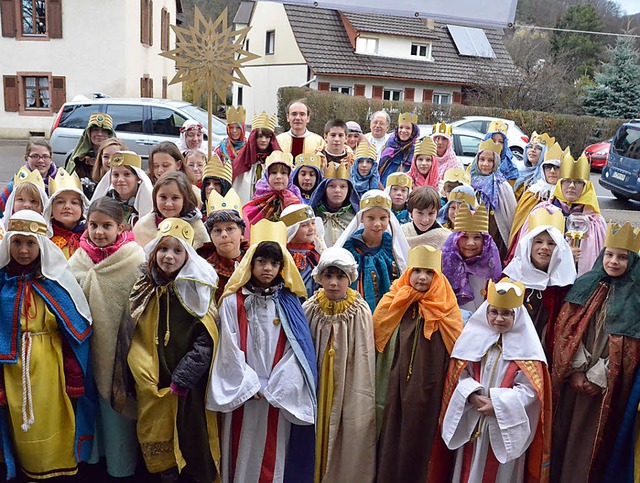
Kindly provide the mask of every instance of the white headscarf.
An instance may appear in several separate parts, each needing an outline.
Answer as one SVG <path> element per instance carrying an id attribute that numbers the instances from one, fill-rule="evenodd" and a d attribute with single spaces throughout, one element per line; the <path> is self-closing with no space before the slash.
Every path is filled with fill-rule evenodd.
<path id="1" fill-rule="evenodd" d="M 521 306 L 514 309 L 515 315 L 513 327 L 508 331 L 501 334 L 492 329 L 489 325 L 487 319 L 487 309 L 489 305 L 486 300 L 470 318 L 456 342 L 451 353 L 452 358 L 474 362 L 480 361 L 492 346 L 497 342 L 502 335 L 502 358 L 509 361 L 522 360 L 536 360 L 546 363 L 546 357 L 539 338 L 532 321 L 525 307 Z M 496 284 L 498 289 L 500 284 Z"/>
<path id="2" fill-rule="evenodd" d="M 527 289 L 544 290 L 549 286 L 565 286 L 573 284 L 577 276 L 576 268 L 570 246 L 558 229 L 552 226 L 538 226 L 529 232 L 519 241 L 514 258 L 504 270 L 504 274 L 511 279 L 521 281 Z M 544 231 L 548 233 L 557 245 L 552 254 L 549 266 L 546 272 L 536 268 L 531 261 L 531 253 L 534 237 Z"/>
<path id="3" fill-rule="evenodd" d="M 40 270 L 43 276 L 60 284 L 71 297 L 79 313 L 90 322 L 92 321 L 90 309 L 82 289 L 69 269 L 67 260 L 60 248 L 48 239 L 49 235 L 45 236 L 29 232 L 15 231 L 7 231 L 0 245 L 0 267 L 5 267 L 10 261 L 10 239 L 17 234 L 34 237 L 38 243 L 40 251 Z M 46 225 L 45 219 L 39 214 L 31 210 L 20 210 L 11 216 L 11 220 L 23 220 L 31 222 L 38 222 Z"/>
<path id="4" fill-rule="evenodd" d="M 404 272 L 406 268 L 409 248 L 408 243 L 404 234 L 396 217 L 387 209 L 389 213 L 389 225 L 387 230 L 392 236 L 392 241 L 394 256 L 400 273 Z M 362 216 L 367 210 L 375 207 L 365 207 L 360 209 L 356 215 L 335 243 L 334 247 L 343 247 L 346 241 L 359 229 L 362 222 Z M 389 195 L 380 190 L 369 190 L 361 197 L 361 202 L 369 198 L 377 196 L 383 196 L 391 201 Z"/>
<path id="5" fill-rule="evenodd" d="M 4 212 L 4 216 L 2 222 L 5 232 L 7 231 L 8 223 L 11 216 L 12 216 L 15 202 L 16 190 L 17 186 L 15 184 L 13 189 L 6 202 Z M 46 207 L 49 201 L 49 198 L 44 189 L 40 186 L 36 184 L 32 183 L 38 190 L 40 194 L 42 201 L 43 207 Z M 50 237 L 53 233 L 48 231 L 47 235 Z M 30 209 L 25 211 L 31 211 Z"/>
<path id="6" fill-rule="evenodd" d="M 191 148 L 187 147 L 186 139 L 186 133 L 194 127 L 199 126 L 202 131 L 205 129 L 196 121 L 191 119 L 187 119 L 183 124 L 180 130 L 180 136 L 178 141 L 177 146 L 181 153 L 183 153 Z M 204 136 L 200 146 L 197 149 L 205 153 L 206 153 L 206 148 L 202 145 L 204 145 Z"/>
<path id="7" fill-rule="evenodd" d="M 134 166 L 129 166 L 134 170 L 140 181 L 136 195 L 133 207 L 137 212 L 140 219 L 141 217 L 153 211 L 153 202 L 152 197 L 153 185 L 147 174 L 141 169 Z M 113 189 L 110 177 L 111 170 L 108 170 L 97 185 L 92 198 L 94 200 L 106 195 L 109 190 Z"/>
<path id="8" fill-rule="evenodd" d="M 70 191 L 79 194 L 81 199 L 82 207 L 82 218 L 86 218 L 86 214 L 90 203 L 88 199 L 82 190 L 77 188 L 69 187 L 65 187 L 53 193 L 44 207 L 43 216 L 46 221 L 48 225 L 48 229 L 53 230 L 52 223 L 53 219 L 52 215 L 52 211 L 53 203 L 56 197 L 61 193 L 65 191 Z"/>
<path id="9" fill-rule="evenodd" d="M 321 218 L 316 216 L 313 220 L 314 220 L 316 228 L 316 234 L 314 238 L 314 243 L 316 251 L 321 254 L 326 249 L 326 245 L 324 241 L 324 226 Z M 287 227 L 287 243 L 289 243 L 296 235 L 301 224 L 309 220 L 304 220 Z M 302 204 L 294 204 L 286 207 L 280 214 L 280 218 L 298 210 L 306 208 L 310 205 Z"/>
<path id="10" fill-rule="evenodd" d="M 358 266 L 352 254 L 346 249 L 334 246 L 326 249 L 321 256 L 318 265 L 313 269 L 312 274 L 314 280 L 319 284 L 321 280 L 321 275 L 324 270 L 329 267 L 336 267 L 345 273 L 349 279 L 350 284 L 357 280 L 358 276 Z"/>
<path id="11" fill-rule="evenodd" d="M 181 238 L 175 237 L 182 245 L 186 251 L 188 256 L 187 260 L 174 279 L 174 284 L 178 298 L 185 309 L 193 315 L 202 318 L 207 312 L 214 297 L 218 282 L 218 275 L 210 264 L 204 259 L 196 253 L 195 249 Z M 163 237 L 156 237 L 150 243 L 146 245 L 144 249 L 147 261 Z"/>

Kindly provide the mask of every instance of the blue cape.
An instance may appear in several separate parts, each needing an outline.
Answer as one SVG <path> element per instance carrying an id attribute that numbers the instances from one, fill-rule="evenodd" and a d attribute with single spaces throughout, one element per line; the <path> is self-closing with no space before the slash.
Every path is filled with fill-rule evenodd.
<path id="1" fill-rule="evenodd" d="M 509 147 L 508 142 L 508 137 L 501 132 L 489 132 L 485 135 L 484 140 L 490 139 L 493 134 L 501 134 L 504 139 L 504 145 L 501 157 L 500 171 L 504 177 L 508 180 L 514 180 L 518 178 L 519 174 L 518 168 L 515 165 L 512 160 L 513 154 Z"/>

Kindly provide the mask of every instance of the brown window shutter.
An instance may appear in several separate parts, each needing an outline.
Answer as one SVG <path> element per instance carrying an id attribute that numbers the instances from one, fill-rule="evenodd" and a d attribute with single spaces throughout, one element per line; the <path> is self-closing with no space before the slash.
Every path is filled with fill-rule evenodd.
<path id="1" fill-rule="evenodd" d="M 404 93 L 404 100 L 408 102 L 413 102 L 414 100 L 415 93 L 415 89 L 413 88 L 405 88 Z"/>
<path id="2" fill-rule="evenodd" d="M 15 37 L 17 33 L 16 16 L 16 7 L 17 3 L 16 0 L 0 0 L 0 13 L 2 33 L 2 37 Z"/>
<path id="3" fill-rule="evenodd" d="M 148 83 L 148 89 L 147 87 L 148 93 L 148 97 L 153 98 L 153 78 L 149 78 L 147 79 Z"/>
<path id="4" fill-rule="evenodd" d="M 53 76 L 52 79 L 51 104 L 53 112 L 57 112 L 62 106 L 66 101 L 66 78 L 63 76 Z"/>
<path id="5" fill-rule="evenodd" d="M 47 29 L 47 33 L 50 38 L 62 38 L 62 0 L 49 0 L 47 3 L 46 19 Z"/>
<path id="6" fill-rule="evenodd" d="M 148 0 L 148 45 L 151 46 L 153 45 L 153 0 Z"/>
<path id="7" fill-rule="evenodd" d="M 6 75 L 3 76 L 4 96 L 4 108 L 6 112 L 19 112 L 19 97 L 18 76 L 12 76 Z"/>
<path id="8" fill-rule="evenodd" d="M 354 95 L 357 96 L 364 96 L 365 94 L 365 85 L 354 84 Z"/>
<path id="9" fill-rule="evenodd" d="M 166 8 L 161 9 L 161 51 L 165 51 L 169 50 L 169 27 L 170 15 Z"/>
<path id="10" fill-rule="evenodd" d="M 456 104 L 462 104 L 462 93 L 460 92 L 453 92 L 453 103 Z"/>
<path id="11" fill-rule="evenodd" d="M 318 82 L 318 91 L 329 91 L 330 89 L 330 83 L 326 82 Z"/>
<path id="12" fill-rule="evenodd" d="M 167 77 L 163 77 L 162 80 L 162 98 L 165 99 L 166 99 L 168 94 L 167 95 L 168 85 Z"/>
<path id="13" fill-rule="evenodd" d="M 140 97 L 147 97 L 146 92 L 146 79 L 145 77 L 141 77 L 140 80 Z"/>
<path id="14" fill-rule="evenodd" d="M 423 91 L 423 95 L 422 102 L 425 103 L 432 103 L 433 101 L 433 90 L 425 89 Z"/>
<path id="15" fill-rule="evenodd" d="M 149 4 L 149 0 L 141 0 L 140 5 L 141 35 L 140 39 L 141 43 L 148 45 L 149 41 L 148 37 L 149 27 L 149 10 L 148 6 Z"/>
<path id="16" fill-rule="evenodd" d="M 384 90 L 383 86 L 373 86 L 373 99 L 382 99 L 383 97 L 383 92 Z"/>

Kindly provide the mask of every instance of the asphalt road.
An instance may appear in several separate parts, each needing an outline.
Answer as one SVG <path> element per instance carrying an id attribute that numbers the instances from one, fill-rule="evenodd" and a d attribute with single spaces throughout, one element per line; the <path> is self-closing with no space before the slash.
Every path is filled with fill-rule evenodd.
<path id="1" fill-rule="evenodd" d="M 620 223 L 628 221 L 640 226 L 640 202 L 630 201 L 626 202 L 618 200 L 612 196 L 610 192 L 599 185 L 598 180 L 601 174 L 595 173 L 591 173 L 591 179 L 595 187 L 602 213 L 607 221 L 611 220 Z M 5 140 L 0 140 L 0 187 L 4 187 L 24 162 L 24 151 L 27 143 L 23 141 Z"/>

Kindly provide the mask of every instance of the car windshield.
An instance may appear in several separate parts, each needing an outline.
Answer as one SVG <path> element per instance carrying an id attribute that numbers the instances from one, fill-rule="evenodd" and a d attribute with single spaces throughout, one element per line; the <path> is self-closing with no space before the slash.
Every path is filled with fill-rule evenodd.
<path id="1" fill-rule="evenodd" d="M 640 159 L 640 128 L 629 126 L 622 126 L 615 137 L 613 142 L 613 146 L 617 154 L 626 157 L 634 159 Z"/>
<path id="2" fill-rule="evenodd" d="M 207 126 L 207 111 L 199 107 L 189 104 L 191 105 L 181 106 L 180 109 L 186 113 L 191 117 L 197 121 L 203 126 Z M 226 124 L 217 118 L 218 117 L 212 116 L 212 132 L 220 136 L 226 136 Z"/>

